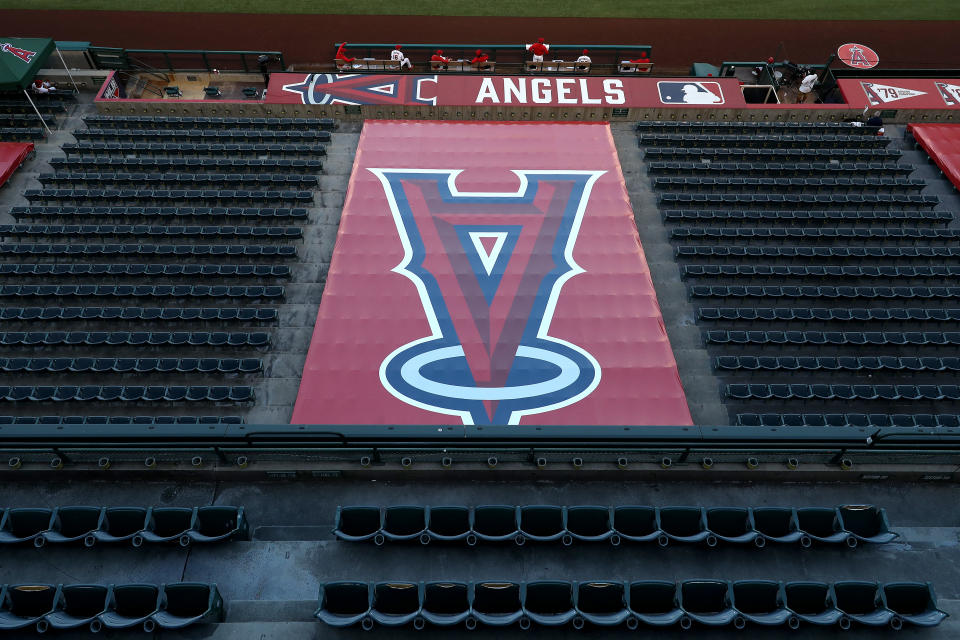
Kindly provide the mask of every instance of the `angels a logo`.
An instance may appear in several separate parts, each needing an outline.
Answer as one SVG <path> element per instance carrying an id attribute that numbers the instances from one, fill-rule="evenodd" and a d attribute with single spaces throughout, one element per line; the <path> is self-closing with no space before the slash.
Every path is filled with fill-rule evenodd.
<path id="1" fill-rule="evenodd" d="M 437 82 L 437 75 L 427 76 L 401 75 L 390 76 L 363 74 L 309 74 L 300 82 L 283 85 L 282 91 L 299 94 L 303 104 L 387 105 L 410 105 L 415 104 L 436 105 L 435 87 Z"/>
<path id="2" fill-rule="evenodd" d="M 551 411 L 574 403 L 590 394 L 599 384 L 601 372 L 596 359 L 582 348 L 550 334 L 550 326 L 564 283 L 584 270 L 573 260 L 573 251 L 593 185 L 604 171 L 514 171 L 521 183 L 516 192 L 460 192 L 455 185 L 460 170 L 370 169 L 381 181 L 404 249 L 404 259 L 392 270 L 410 280 L 416 287 L 431 333 L 397 348 L 382 361 L 379 373 L 383 387 L 400 400 L 426 410 L 457 416 L 466 424 L 517 424 L 524 415 Z"/>
<path id="3" fill-rule="evenodd" d="M 30 63 L 37 52 L 16 47 L 9 43 L 0 43 L 0 51 L 11 54 L 22 60 L 24 63 Z"/>

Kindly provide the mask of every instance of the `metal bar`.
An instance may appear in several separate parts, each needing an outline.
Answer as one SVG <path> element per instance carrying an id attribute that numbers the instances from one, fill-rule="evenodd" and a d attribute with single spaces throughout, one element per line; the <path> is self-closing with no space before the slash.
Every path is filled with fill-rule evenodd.
<path id="1" fill-rule="evenodd" d="M 79 94 L 79 89 L 69 69 L 66 64 L 61 52 L 60 52 L 59 48 L 55 48 L 60 58 L 64 68 L 68 75 L 76 93 Z"/>
<path id="2" fill-rule="evenodd" d="M 25 95 L 38 116 L 49 135 L 52 135 L 52 132 L 38 109 L 26 89 L 23 89 Z"/>

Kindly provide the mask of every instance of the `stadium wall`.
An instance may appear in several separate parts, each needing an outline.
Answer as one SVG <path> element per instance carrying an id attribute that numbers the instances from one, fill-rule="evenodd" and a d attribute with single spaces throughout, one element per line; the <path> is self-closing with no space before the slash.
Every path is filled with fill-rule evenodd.
<path id="1" fill-rule="evenodd" d="M 693 61 L 751 60 L 774 56 L 803 63 L 820 64 L 843 42 L 864 42 L 879 53 L 884 68 L 948 68 L 960 66 L 960 49 L 954 45 L 960 25 L 957 21 L 896 21 L 653 19 L 622 19 L 390 16 L 74 11 L 24 10 L 4 10 L 4 26 L 9 33 L 35 34 L 40 27 L 44 35 L 61 40 L 85 40 L 101 46 L 180 49 L 282 49 L 289 64 L 332 61 L 335 41 L 348 41 L 425 43 L 443 41 L 520 43 L 541 35 L 554 42 L 585 43 L 642 43 L 654 45 L 652 57 L 658 73 L 686 73 Z"/>

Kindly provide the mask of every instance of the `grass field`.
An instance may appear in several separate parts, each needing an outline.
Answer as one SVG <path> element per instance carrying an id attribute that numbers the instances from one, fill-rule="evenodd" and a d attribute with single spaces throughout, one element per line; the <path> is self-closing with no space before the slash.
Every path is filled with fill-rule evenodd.
<path id="1" fill-rule="evenodd" d="M 691 0 L 557 0 L 547 3 L 524 0 L 489 0 L 479 3 L 456 3 L 421 0 L 370 0 L 336 3 L 313 0 L 221 0 L 209 3 L 196 0 L 29 0 L 0 0 L 0 9 L 42 9 L 246 13 L 295 13 L 318 14 L 491 16 L 516 17 L 654 18 L 849 20 L 960 20 L 960 0 L 871 0 L 867 2 L 845 2 L 834 0 Z"/>

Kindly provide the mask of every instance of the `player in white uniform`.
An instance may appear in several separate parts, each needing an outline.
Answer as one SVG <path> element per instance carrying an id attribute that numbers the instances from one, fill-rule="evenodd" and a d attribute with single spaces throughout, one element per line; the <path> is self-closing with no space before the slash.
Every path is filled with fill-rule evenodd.
<path id="1" fill-rule="evenodd" d="M 391 53 L 391 60 L 396 61 L 401 63 L 400 66 L 402 70 L 404 67 L 411 68 L 413 67 L 409 59 L 403 53 L 400 45 L 396 45 L 394 50 Z"/>

